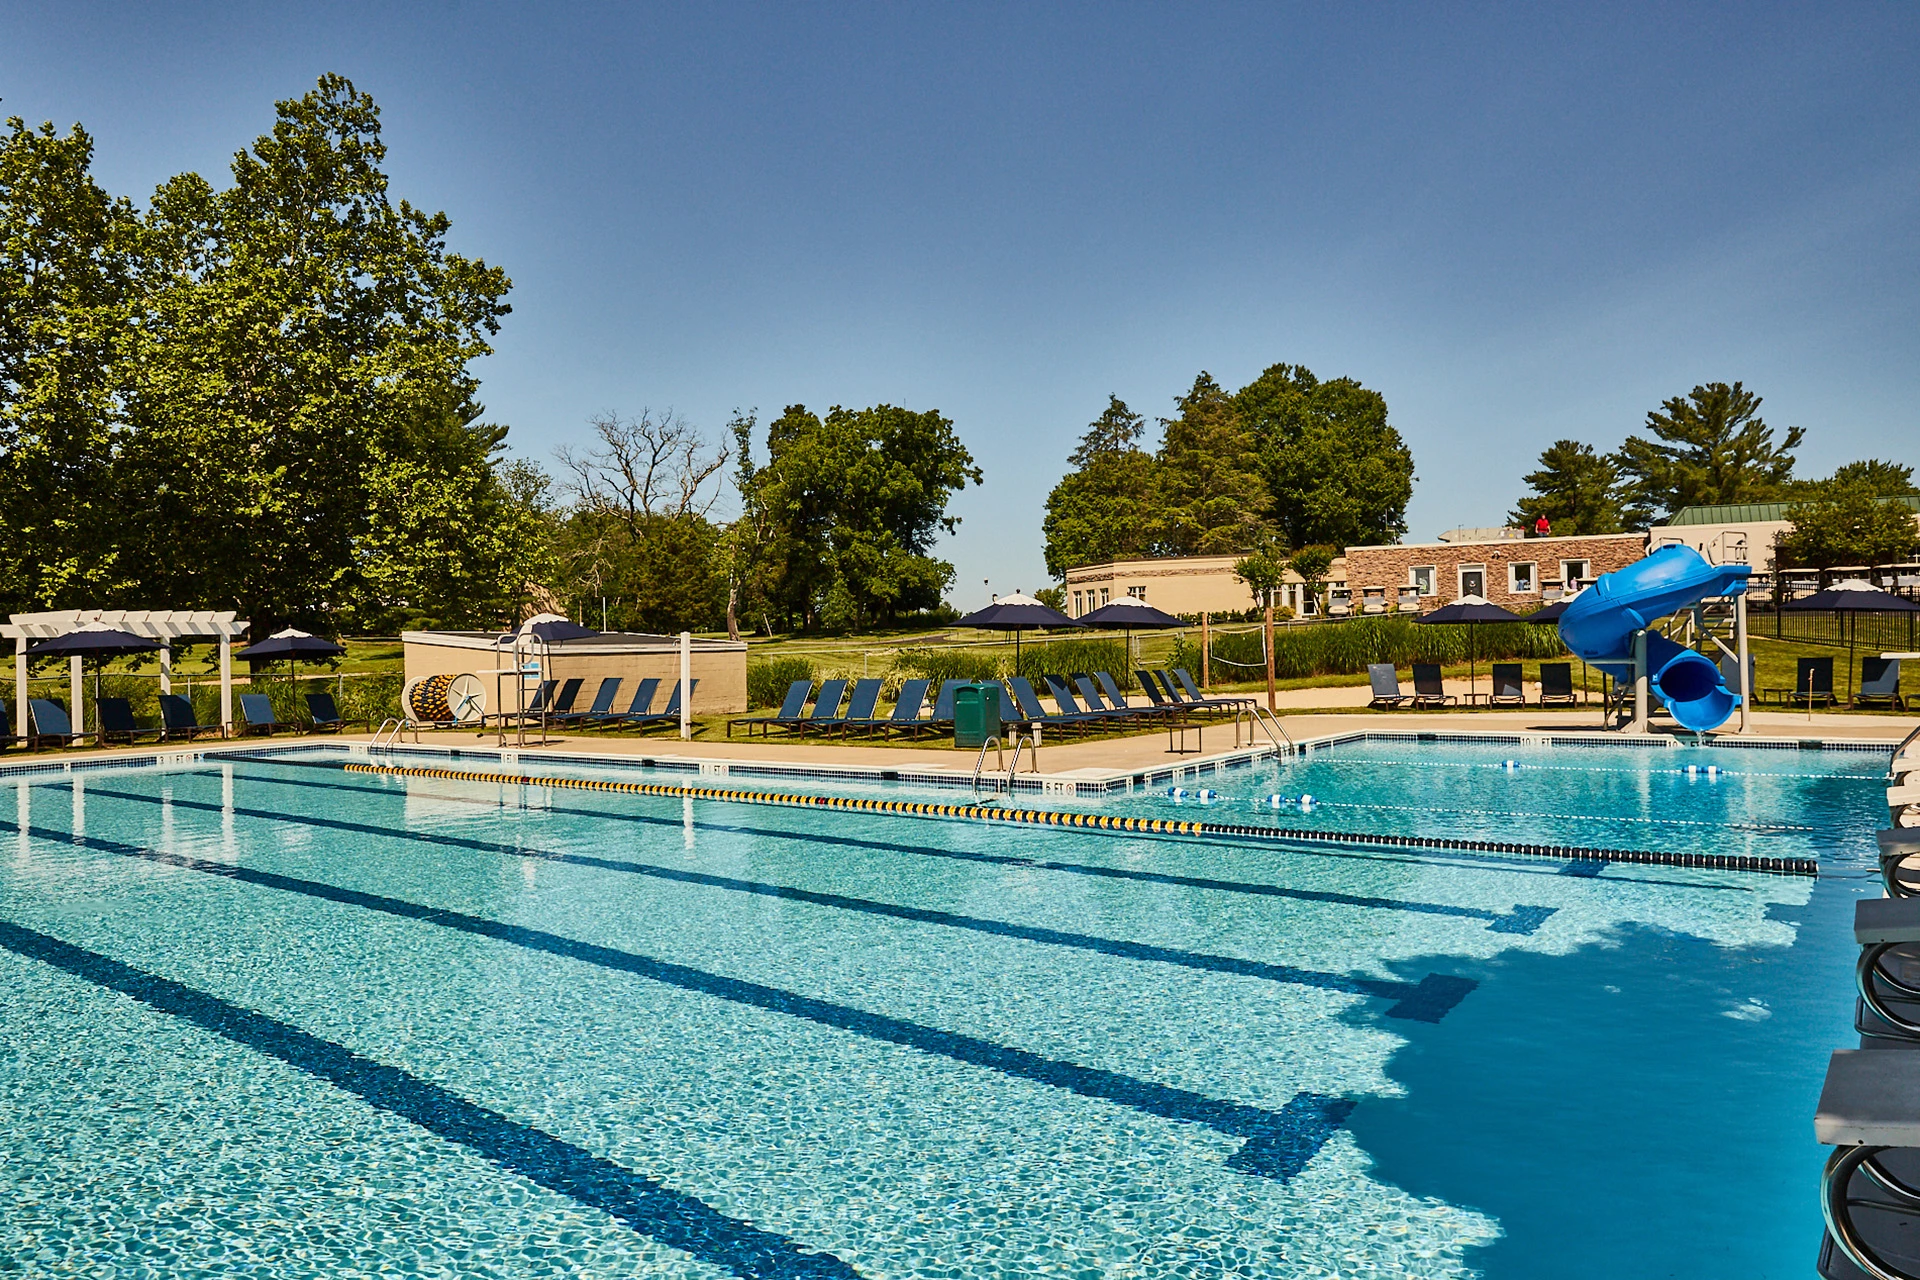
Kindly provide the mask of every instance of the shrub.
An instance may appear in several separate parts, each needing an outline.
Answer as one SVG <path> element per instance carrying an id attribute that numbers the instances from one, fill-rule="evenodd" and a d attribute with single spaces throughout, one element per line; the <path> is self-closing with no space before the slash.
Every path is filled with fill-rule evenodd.
<path id="1" fill-rule="evenodd" d="M 804 679 L 813 680 L 815 673 L 813 663 L 807 658 L 795 656 L 784 656 L 750 664 L 747 673 L 748 708 L 778 707 L 784 698 L 786 691 L 793 681 Z"/>
<path id="2" fill-rule="evenodd" d="M 1274 662 L 1276 678 L 1296 678 L 1325 674 L 1357 674 L 1371 663 L 1389 663 L 1403 667 L 1415 662 L 1457 663 L 1467 661 L 1469 639 L 1466 626 L 1423 626 L 1407 617 L 1391 616 L 1315 624 L 1275 631 Z M 1474 659 L 1551 659 L 1565 654 L 1556 628 L 1525 623 L 1499 623 L 1474 626 L 1471 644 Z M 1214 661 L 1222 664 L 1221 673 L 1244 680 L 1264 676 L 1265 663 L 1261 631 L 1214 634 L 1211 639 Z M 1184 666 L 1198 673 L 1201 667 L 1198 636 L 1190 632 L 1177 643 L 1167 665 Z"/>
<path id="3" fill-rule="evenodd" d="M 896 661 L 896 668 L 912 676 L 928 678 L 936 687 L 945 680 L 955 679 L 971 681 L 997 678 L 1000 673 L 1000 658 L 990 653 L 982 653 L 955 648 L 903 649 Z"/>

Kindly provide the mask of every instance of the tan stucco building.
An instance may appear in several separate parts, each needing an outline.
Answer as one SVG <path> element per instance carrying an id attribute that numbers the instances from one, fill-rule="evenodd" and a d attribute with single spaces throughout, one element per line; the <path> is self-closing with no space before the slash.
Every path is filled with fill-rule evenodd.
<path id="1" fill-rule="evenodd" d="M 1250 589 L 1233 574 L 1240 555 L 1139 559 L 1084 566 L 1070 570 L 1066 577 L 1067 615 L 1077 618 L 1123 596 L 1134 595 L 1166 613 L 1197 616 L 1202 613 L 1241 613 L 1261 606 Z M 1297 615 L 1309 612 L 1303 578 L 1289 570 L 1276 604 L 1292 608 Z M 1322 587 L 1339 586 L 1344 580 L 1344 562 L 1336 559 Z"/>
<path id="2" fill-rule="evenodd" d="M 677 636 L 610 632 L 576 640 L 554 643 L 544 649 L 549 669 L 540 674 L 557 679 L 582 678 L 578 709 L 585 710 L 603 678 L 617 675 L 624 681 L 614 708 L 623 712 L 642 678 L 655 677 L 661 681 L 652 710 L 664 710 L 671 687 L 679 679 L 679 640 Z M 472 674 L 480 681 L 488 714 L 515 705 L 512 673 L 512 650 L 496 647 L 496 634 L 491 632 L 411 631 L 402 634 L 407 684 L 426 676 Z M 696 715 L 745 713 L 747 706 L 745 642 L 696 638 L 691 640 L 690 675 L 696 682 L 690 710 Z"/>

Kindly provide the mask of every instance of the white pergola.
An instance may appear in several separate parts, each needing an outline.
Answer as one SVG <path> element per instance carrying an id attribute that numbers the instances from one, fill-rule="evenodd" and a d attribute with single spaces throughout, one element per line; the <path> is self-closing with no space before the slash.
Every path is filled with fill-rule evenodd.
<path id="1" fill-rule="evenodd" d="M 232 725 L 232 643 L 248 631 L 249 621 L 237 619 L 234 612 L 159 610 L 68 610 L 12 615 L 8 623 L 0 624 L 0 636 L 15 641 L 15 668 L 16 718 L 24 725 L 29 694 L 27 647 L 34 642 L 64 635 L 85 624 L 94 623 L 151 639 L 160 644 L 160 692 L 172 692 L 172 644 L 178 640 L 217 639 L 219 651 L 221 725 L 229 731 Z M 74 733 L 84 733 L 83 660 L 76 655 L 70 659 L 71 719 Z"/>

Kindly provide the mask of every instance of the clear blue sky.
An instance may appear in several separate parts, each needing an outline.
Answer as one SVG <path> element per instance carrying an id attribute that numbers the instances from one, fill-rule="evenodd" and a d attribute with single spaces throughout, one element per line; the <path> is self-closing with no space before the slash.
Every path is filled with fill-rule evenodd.
<path id="1" fill-rule="evenodd" d="M 92 130 L 103 184 L 138 198 L 183 169 L 223 181 L 229 156 L 271 125 L 273 100 L 302 94 L 323 71 L 344 73 L 382 104 L 395 192 L 453 217 L 455 246 L 509 271 L 514 311 L 482 373 L 490 415 L 512 425 L 516 449 L 544 461 L 596 411 L 674 408 L 715 435 L 733 407 L 890 403 L 947 412 L 987 474 L 957 501 L 956 603 L 1041 584 L 1040 510 L 1074 440 L 1112 392 L 1153 416 L 1204 367 L 1233 388 L 1280 359 L 1379 388 L 1419 464 L 1411 536 L 1500 521 L 1543 443 L 1567 435 L 1610 448 L 1662 399 L 1704 381 L 1741 379 L 1764 396 L 1768 422 L 1808 428 L 1804 474 L 1864 455 L 1920 460 L 1920 9 L 1912 5 L 1539 6 L 575 6 L 459 5 L 0 5 L 0 112 Z"/>

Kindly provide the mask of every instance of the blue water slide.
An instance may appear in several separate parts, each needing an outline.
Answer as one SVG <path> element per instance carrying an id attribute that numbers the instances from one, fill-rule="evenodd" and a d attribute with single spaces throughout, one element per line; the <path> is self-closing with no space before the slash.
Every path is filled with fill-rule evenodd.
<path id="1" fill-rule="evenodd" d="M 1641 560 L 1599 578 L 1571 602 L 1558 622 L 1561 639 L 1573 653 L 1621 682 L 1633 680 L 1633 634 L 1660 618 L 1691 607 L 1704 599 L 1744 593 L 1751 570 L 1747 565 L 1711 565 L 1692 548 L 1673 544 L 1657 549 Z M 1726 686 L 1717 663 L 1658 634 L 1649 634 L 1646 643 L 1651 689 L 1682 726 L 1701 733 L 1721 726 L 1740 704 L 1739 692 Z"/>

